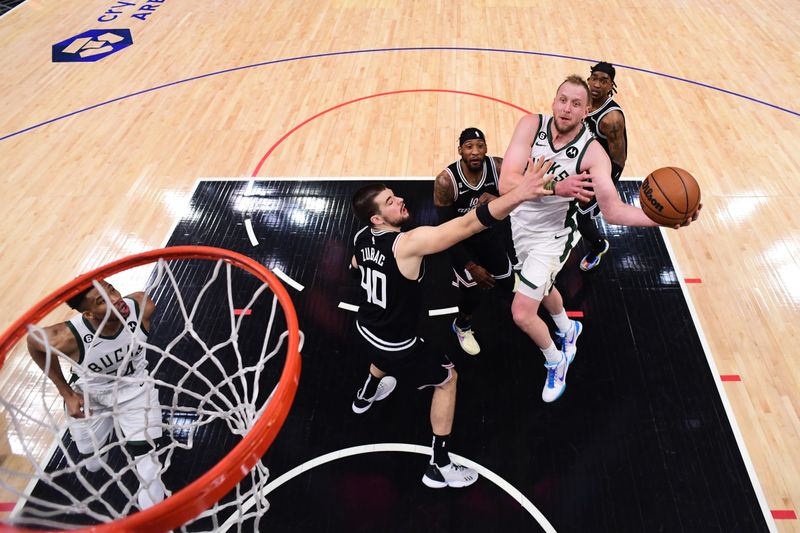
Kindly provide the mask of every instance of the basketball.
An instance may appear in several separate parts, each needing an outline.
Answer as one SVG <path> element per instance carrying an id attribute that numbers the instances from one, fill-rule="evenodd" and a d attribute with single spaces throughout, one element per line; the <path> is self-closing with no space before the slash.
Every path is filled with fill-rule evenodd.
<path id="1" fill-rule="evenodd" d="M 650 219 L 662 226 L 675 226 L 683 223 L 693 215 L 699 205 L 701 196 L 699 185 L 693 176 L 685 170 L 675 167 L 662 167 L 649 174 L 642 183 L 639 190 L 641 208 Z"/>

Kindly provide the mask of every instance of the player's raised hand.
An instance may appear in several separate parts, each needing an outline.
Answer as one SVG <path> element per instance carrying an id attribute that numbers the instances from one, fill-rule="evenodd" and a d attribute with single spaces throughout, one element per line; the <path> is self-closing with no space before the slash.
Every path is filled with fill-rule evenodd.
<path id="1" fill-rule="evenodd" d="M 576 174 L 559 181 L 554 184 L 554 191 L 557 196 L 575 198 L 582 202 L 587 202 L 594 196 L 593 185 L 590 174 Z"/>
<path id="2" fill-rule="evenodd" d="M 552 166 L 552 161 L 545 161 L 542 155 L 535 161 L 529 157 L 528 163 L 523 175 L 523 179 L 518 186 L 514 189 L 526 199 L 534 199 L 553 194 L 552 186 L 553 174 L 546 174 Z"/>

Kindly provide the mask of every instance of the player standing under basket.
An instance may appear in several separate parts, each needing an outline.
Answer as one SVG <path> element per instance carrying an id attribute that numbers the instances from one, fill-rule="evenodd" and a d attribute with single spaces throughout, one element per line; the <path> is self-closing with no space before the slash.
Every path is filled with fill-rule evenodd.
<path id="1" fill-rule="evenodd" d="M 138 508 L 144 509 L 162 501 L 165 496 L 165 488 L 160 477 L 161 465 L 156 455 L 155 442 L 162 434 L 162 417 L 157 392 L 147 371 L 144 343 L 147 339 L 155 304 L 144 292 L 138 292 L 122 297 L 112 285 L 102 279 L 100 283 L 102 291 L 92 286 L 67 301 L 68 305 L 81 313 L 68 321 L 35 330 L 28 336 L 27 345 L 32 358 L 44 371 L 48 364 L 47 353 L 50 349 L 48 376 L 61 394 L 69 420 L 69 431 L 82 457 L 80 463 L 92 472 L 101 470 L 107 459 L 106 443 L 116 422 L 122 433 L 117 435 L 134 459 L 140 485 L 137 495 Z M 56 351 L 71 359 L 71 376 L 69 382 L 64 378 Z"/>

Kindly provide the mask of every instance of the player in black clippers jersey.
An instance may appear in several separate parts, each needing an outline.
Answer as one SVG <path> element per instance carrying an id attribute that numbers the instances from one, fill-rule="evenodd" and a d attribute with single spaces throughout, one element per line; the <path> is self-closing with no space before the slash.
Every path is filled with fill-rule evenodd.
<path id="1" fill-rule="evenodd" d="M 458 315 L 451 325 L 463 350 L 470 355 L 477 355 L 481 350 L 472 330 L 471 317 L 480 302 L 479 289 L 489 289 L 497 286 L 510 297 L 513 293 L 514 279 L 511 261 L 506 251 L 510 247 L 510 228 L 507 221 L 458 243 L 449 250 L 456 284 L 461 291 Z M 499 196 L 498 181 L 502 164 L 502 157 L 487 157 L 487 146 L 485 136 L 481 130 L 471 127 L 462 131 L 459 138 L 458 152 L 461 158 L 451 164 L 436 177 L 434 188 L 434 200 L 440 224 L 459 216 Z"/>
<path id="2" fill-rule="evenodd" d="M 396 380 L 391 374 L 398 375 L 419 389 L 434 387 L 430 415 L 433 436 L 431 461 L 421 481 L 431 488 L 468 486 L 477 480 L 478 472 L 451 462 L 448 451 L 448 441 L 452 428 L 455 407 L 457 374 L 452 363 L 445 354 L 433 352 L 415 333 L 421 298 L 419 282 L 424 274 L 424 256 L 445 250 L 457 243 L 501 221 L 521 202 L 553 194 L 545 187 L 552 176 L 544 177 L 551 165 L 542 160 L 530 163 L 518 185 L 502 196 L 438 226 L 421 226 L 407 232 L 401 232 L 401 227 L 410 217 L 403 200 L 382 184 L 372 184 L 361 188 L 354 194 L 352 204 L 356 216 L 367 225 L 355 235 L 351 267 L 358 270 L 364 295 L 357 314 L 356 328 L 371 362 L 366 382 L 359 390 L 351 408 L 356 413 L 364 413 L 376 401 L 386 398 L 396 386 Z"/>
<path id="3" fill-rule="evenodd" d="M 611 97 L 616 92 L 615 75 L 615 68 L 608 62 L 600 62 L 590 68 L 590 76 L 587 81 L 590 89 L 590 103 L 585 122 L 591 131 L 609 156 L 612 167 L 611 177 L 615 185 L 619 181 L 627 158 L 627 139 L 624 115 L 621 108 Z M 594 220 L 600 213 L 595 199 L 580 206 L 578 216 L 578 228 L 589 250 L 580 263 L 581 270 L 588 271 L 598 266 L 602 257 L 609 249 L 609 242 L 602 238 Z"/>

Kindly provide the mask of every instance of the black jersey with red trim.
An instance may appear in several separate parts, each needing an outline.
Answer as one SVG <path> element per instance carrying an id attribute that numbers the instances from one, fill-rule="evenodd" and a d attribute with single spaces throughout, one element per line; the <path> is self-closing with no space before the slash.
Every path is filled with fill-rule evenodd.
<path id="1" fill-rule="evenodd" d="M 354 254 L 360 272 L 361 286 L 364 290 L 364 298 L 359 307 L 356 323 L 356 327 L 361 335 L 378 349 L 387 352 L 398 352 L 412 347 L 417 342 L 417 322 L 421 298 L 421 281 L 424 275 L 425 261 L 423 257 L 418 280 L 409 280 L 400 272 L 395 256 L 395 247 L 405 234 L 399 232 L 376 230 L 366 226 L 354 236 Z"/>
<path id="2" fill-rule="evenodd" d="M 461 167 L 461 160 L 456 161 L 448 166 L 446 170 L 451 178 L 454 190 L 454 201 L 453 205 L 459 215 L 465 214 L 476 207 L 479 199 L 483 193 L 489 193 L 495 196 L 500 196 L 498 187 L 499 179 L 494 158 L 488 156 L 484 158 L 481 180 L 474 186 L 470 184 Z"/>

